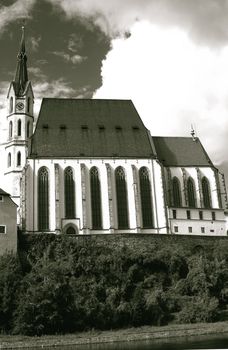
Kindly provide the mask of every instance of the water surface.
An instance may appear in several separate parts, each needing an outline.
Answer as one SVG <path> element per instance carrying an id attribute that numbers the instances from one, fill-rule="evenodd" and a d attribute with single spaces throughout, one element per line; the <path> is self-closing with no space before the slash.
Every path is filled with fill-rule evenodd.
<path id="1" fill-rule="evenodd" d="M 85 345 L 63 346 L 55 348 L 53 347 L 45 347 L 46 350 L 60 349 L 67 350 L 176 350 L 199 349 L 228 349 L 228 333 L 224 333 L 219 335 L 209 335 L 202 336 L 192 337 L 183 337 L 162 339 L 146 341 L 119 342 L 112 343 L 98 344 Z"/>

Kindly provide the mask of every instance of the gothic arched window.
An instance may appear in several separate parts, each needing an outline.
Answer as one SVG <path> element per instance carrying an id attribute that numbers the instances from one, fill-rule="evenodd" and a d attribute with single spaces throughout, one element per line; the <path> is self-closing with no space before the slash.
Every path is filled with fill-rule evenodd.
<path id="1" fill-rule="evenodd" d="M 182 202 L 181 199 L 181 195 L 180 184 L 179 179 L 175 176 L 174 178 L 173 176 L 172 182 L 173 198 L 173 206 L 176 207 L 181 207 Z"/>
<path id="2" fill-rule="evenodd" d="M 10 121 L 9 126 L 9 137 L 12 138 L 13 132 L 13 125 L 12 121 Z"/>
<path id="3" fill-rule="evenodd" d="M 187 190 L 188 202 L 188 206 L 194 208 L 196 208 L 196 201 L 195 186 L 194 181 L 190 176 L 187 181 Z"/>
<path id="4" fill-rule="evenodd" d="M 38 172 L 38 227 L 39 231 L 42 231 L 49 230 L 49 178 L 48 169 L 45 167 L 41 167 Z"/>
<path id="5" fill-rule="evenodd" d="M 17 166 L 21 166 L 21 153 L 20 150 L 17 154 Z"/>
<path id="6" fill-rule="evenodd" d="M 68 218 L 74 218 L 75 216 L 75 187 L 73 170 L 71 167 L 67 167 L 64 172 L 64 179 L 65 199 L 65 217 Z"/>
<path id="7" fill-rule="evenodd" d="M 27 125 L 27 139 L 30 135 L 30 123 L 28 120 Z"/>
<path id="8" fill-rule="evenodd" d="M 11 153 L 8 153 L 8 158 L 7 163 L 8 167 L 11 167 Z"/>
<path id="9" fill-rule="evenodd" d="M 10 97 L 10 113 L 14 112 L 13 111 L 13 97 Z"/>
<path id="10" fill-rule="evenodd" d="M 101 200 L 101 192 L 99 175 L 98 170 L 95 166 L 90 169 L 90 180 L 91 200 L 92 222 L 92 228 L 95 229 L 101 229 L 102 227 L 102 219 Z"/>
<path id="11" fill-rule="evenodd" d="M 203 200 L 203 204 L 205 208 L 211 208 L 211 200 L 210 189 L 210 185 L 208 179 L 205 177 L 203 177 L 202 180 L 202 188 Z"/>
<path id="12" fill-rule="evenodd" d="M 19 119 L 17 123 L 17 135 L 20 136 L 21 136 L 21 120 Z"/>
<path id="13" fill-rule="evenodd" d="M 28 97 L 27 102 L 27 113 L 31 112 L 30 111 L 30 97 Z"/>
<path id="14" fill-rule="evenodd" d="M 141 167 L 139 171 L 140 190 L 141 198 L 142 221 L 142 223 L 143 228 L 152 228 L 153 226 L 152 204 L 151 193 L 151 187 L 148 168 L 144 167 Z"/>
<path id="15" fill-rule="evenodd" d="M 128 218 L 128 206 L 127 193 L 127 189 L 125 175 L 124 169 L 122 167 L 118 167 L 115 171 L 116 194 L 117 204 L 118 229 L 126 229 L 129 227 Z"/>

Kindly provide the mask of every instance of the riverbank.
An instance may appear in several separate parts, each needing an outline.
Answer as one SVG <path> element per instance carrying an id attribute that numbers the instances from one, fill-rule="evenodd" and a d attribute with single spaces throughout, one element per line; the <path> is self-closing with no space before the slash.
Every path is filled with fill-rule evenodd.
<path id="1" fill-rule="evenodd" d="M 197 324 L 177 325 L 176 324 L 160 327 L 148 326 L 110 331 L 94 331 L 64 335 L 46 336 L 38 337 L 18 336 L 0 335 L 0 349 L 21 349 L 32 348 L 59 347 L 74 345 L 80 345 L 104 343 L 120 342 L 139 341 L 143 340 L 164 339 L 178 337 L 182 337 L 202 335 L 208 335 L 224 333 L 228 333 L 228 322 L 218 322 L 209 324 L 201 323 Z"/>

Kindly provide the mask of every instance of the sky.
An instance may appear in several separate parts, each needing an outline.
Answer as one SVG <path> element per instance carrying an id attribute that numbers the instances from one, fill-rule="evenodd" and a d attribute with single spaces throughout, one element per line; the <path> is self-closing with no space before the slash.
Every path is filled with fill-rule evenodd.
<path id="1" fill-rule="evenodd" d="M 21 25 L 25 20 L 26 49 L 28 58 L 29 76 L 32 83 L 36 100 L 35 110 L 37 115 L 42 97 L 106 98 L 111 99 L 132 99 L 145 125 L 153 135 L 168 136 L 190 136 L 191 124 L 215 164 L 228 169 L 227 153 L 228 141 L 228 0 L 72 0 L 0 0 L 0 124 L 4 125 L 6 98 L 9 82 L 14 78 L 17 54 L 21 35 Z"/>

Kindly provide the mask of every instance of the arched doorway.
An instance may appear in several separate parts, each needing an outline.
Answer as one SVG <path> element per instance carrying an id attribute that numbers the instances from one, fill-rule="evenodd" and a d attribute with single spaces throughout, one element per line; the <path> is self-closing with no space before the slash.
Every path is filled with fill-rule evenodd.
<path id="1" fill-rule="evenodd" d="M 78 234 L 78 228 L 74 223 L 70 222 L 64 226 L 63 229 L 63 233 L 69 235 L 74 235 Z"/>
<path id="2" fill-rule="evenodd" d="M 68 228 L 66 230 L 66 234 L 70 235 L 75 234 L 76 234 L 76 231 L 74 227 L 72 226 L 68 226 Z"/>

